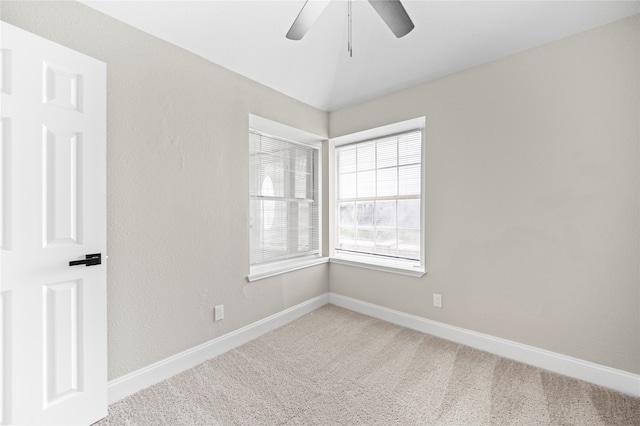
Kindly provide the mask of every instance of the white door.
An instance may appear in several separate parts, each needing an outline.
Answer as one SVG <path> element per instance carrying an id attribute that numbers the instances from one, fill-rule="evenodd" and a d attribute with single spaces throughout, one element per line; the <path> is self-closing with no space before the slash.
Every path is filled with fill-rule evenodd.
<path id="1" fill-rule="evenodd" d="M 0 21 L 0 86 L 1 98 L 0 121 L 0 379 L 0 424 L 90 424 L 107 415 L 106 277 L 106 64 Z M 99 252 L 102 256 L 100 265 L 97 259 L 90 259 L 91 266 L 70 266 L 70 261 L 77 261 Z"/>

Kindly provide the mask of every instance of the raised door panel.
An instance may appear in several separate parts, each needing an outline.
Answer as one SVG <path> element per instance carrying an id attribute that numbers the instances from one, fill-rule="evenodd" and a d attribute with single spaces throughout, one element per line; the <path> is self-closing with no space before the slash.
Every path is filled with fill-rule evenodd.
<path id="1" fill-rule="evenodd" d="M 82 280 L 73 281 L 44 285 L 44 309 L 43 316 L 46 333 L 45 338 L 44 365 L 45 365 L 44 384 L 46 398 L 45 405 L 51 406 L 83 390 L 84 386 L 83 368 L 84 358 L 81 328 L 83 307 L 82 306 Z"/>
<path id="2" fill-rule="evenodd" d="M 11 119 L 8 117 L 0 117 L 0 250 L 11 250 L 11 218 L 12 214 L 11 179 L 11 148 L 12 144 Z"/>
<path id="3" fill-rule="evenodd" d="M 0 424 L 5 424 L 9 422 L 9 415 L 11 407 L 11 384 L 12 386 L 11 373 L 12 341 L 11 330 L 11 292 L 0 292 Z"/>
<path id="4" fill-rule="evenodd" d="M 59 130 L 43 126 L 43 154 L 42 169 L 44 195 L 43 200 L 43 247 L 48 248 L 57 246 L 82 244 L 82 211 L 81 207 L 82 187 L 82 133 L 71 131 Z"/>

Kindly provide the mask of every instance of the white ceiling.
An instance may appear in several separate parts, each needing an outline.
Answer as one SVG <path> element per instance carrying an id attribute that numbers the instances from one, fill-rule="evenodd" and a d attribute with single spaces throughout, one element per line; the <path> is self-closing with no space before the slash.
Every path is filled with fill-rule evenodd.
<path id="1" fill-rule="evenodd" d="M 353 0 L 353 57 L 349 57 L 347 50 L 347 1 L 333 0 L 301 41 L 287 40 L 285 35 L 302 7 L 304 0 L 220 1 L 156 1 L 80 0 L 89 6 L 254 80 L 322 110 L 332 111 L 402 89 L 537 46 L 640 12 L 640 1 L 427 1 L 403 0 L 404 7 L 416 26 L 405 38 L 397 39 L 365 0 Z"/>

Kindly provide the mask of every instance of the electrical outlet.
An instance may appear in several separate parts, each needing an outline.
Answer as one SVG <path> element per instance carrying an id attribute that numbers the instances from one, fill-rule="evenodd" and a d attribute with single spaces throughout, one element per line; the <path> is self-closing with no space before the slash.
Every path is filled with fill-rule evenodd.
<path id="1" fill-rule="evenodd" d="M 442 308 L 442 296 L 443 295 L 434 293 L 433 296 L 433 306 L 435 307 Z"/>
<path id="2" fill-rule="evenodd" d="M 214 307 L 214 321 L 219 321 L 223 319 L 224 319 L 224 305 L 219 305 Z"/>

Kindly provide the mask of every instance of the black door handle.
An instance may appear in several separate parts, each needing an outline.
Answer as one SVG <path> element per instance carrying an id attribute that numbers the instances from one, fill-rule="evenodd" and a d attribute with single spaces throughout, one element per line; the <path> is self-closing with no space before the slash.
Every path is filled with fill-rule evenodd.
<path id="1" fill-rule="evenodd" d="M 101 264 L 101 253 L 96 253 L 98 254 L 90 254 L 86 255 L 86 259 L 84 260 L 70 261 L 68 266 L 84 265 L 88 267 L 89 266 L 97 265 Z"/>

